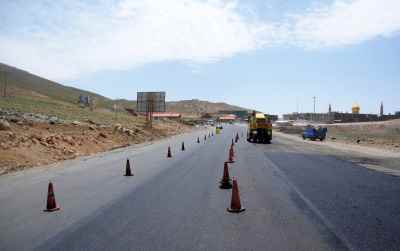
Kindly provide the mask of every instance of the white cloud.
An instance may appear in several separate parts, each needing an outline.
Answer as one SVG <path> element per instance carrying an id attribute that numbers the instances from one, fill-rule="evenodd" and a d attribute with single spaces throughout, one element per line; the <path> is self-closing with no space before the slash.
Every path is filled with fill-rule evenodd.
<path id="1" fill-rule="evenodd" d="M 28 18 L 15 27 L 10 22 L 11 31 L 0 33 L 0 61 L 20 67 L 49 78 L 60 80 L 73 79 L 82 75 L 103 70 L 116 70 L 127 69 L 149 63 L 177 60 L 186 61 L 190 64 L 211 62 L 242 53 L 271 46 L 290 45 L 312 48 L 349 45 L 380 36 L 391 36 L 400 29 L 400 0 L 360 0 L 346 1 L 336 0 L 329 6 L 308 9 L 302 14 L 292 15 L 278 23 L 274 23 L 257 19 L 247 11 L 243 14 L 240 1 L 226 0 L 140 0 L 122 0 L 118 2 L 110 0 L 99 0 L 94 4 L 89 4 L 83 1 L 36 1 L 27 8 L 24 4 L 14 6 L 19 12 L 12 14 Z"/>
<path id="2" fill-rule="evenodd" d="M 212 1 L 182 0 L 158 1 L 148 0 L 136 1 L 124 0 L 113 6 L 109 6 L 109 12 L 104 13 L 103 11 L 89 12 L 80 4 L 73 6 L 69 5 L 67 9 L 72 11 L 67 15 L 69 19 L 54 24 L 52 19 L 58 20 L 58 16 L 41 13 L 38 18 L 47 19 L 46 26 L 50 26 L 50 30 L 42 30 L 32 33 L 28 40 L 17 41 L 0 36 L 0 51 L 1 59 L 16 65 L 22 65 L 36 73 L 53 78 L 60 79 L 76 77 L 83 73 L 88 73 L 106 69 L 124 69 L 152 62 L 175 60 L 184 60 L 202 63 L 221 59 L 238 53 L 255 49 L 260 43 L 257 37 L 269 27 L 264 24 L 258 24 L 247 20 L 236 12 L 236 3 L 232 1 Z"/>
<path id="3" fill-rule="evenodd" d="M 377 37 L 377 36 L 388 37 L 393 35 L 400 30 L 400 0 L 358 0 L 350 1 L 336 0 L 332 5 L 326 6 L 322 6 L 308 10 L 304 15 L 293 15 L 292 41 L 293 43 L 310 48 L 320 47 L 339 46 L 354 44 Z"/>

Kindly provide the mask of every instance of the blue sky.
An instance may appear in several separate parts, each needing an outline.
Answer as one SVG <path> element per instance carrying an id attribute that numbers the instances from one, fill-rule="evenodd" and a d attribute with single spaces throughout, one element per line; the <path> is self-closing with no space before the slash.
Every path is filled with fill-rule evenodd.
<path id="1" fill-rule="evenodd" d="M 0 23 L 0 61 L 65 84 L 94 91 L 109 97 L 135 99 L 136 91 L 157 90 L 166 90 L 168 101 L 195 98 L 213 101 L 222 101 L 275 114 L 289 113 L 298 110 L 302 112 L 313 111 L 312 95 L 317 97 L 317 111 L 326 112 L 330 103 L 335 111 L 350 111 L 352 104 L 357 102 L 364 113 L 377 113 L 382 100 L 387 113 L 400 110 L 400 14 L 400 2 L 396 0 L 327 0 L 321 1 L 303 0 L 237 1 L 225 0 L 153 0 L 21 1 L 9 1 L 3 0 L 0 16 L 4 17 Z"/>

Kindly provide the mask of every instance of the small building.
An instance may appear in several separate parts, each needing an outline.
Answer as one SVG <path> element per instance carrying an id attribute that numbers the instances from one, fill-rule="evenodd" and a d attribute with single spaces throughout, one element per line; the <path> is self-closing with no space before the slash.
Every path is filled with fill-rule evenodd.
<path id="1" fill-rule="evenodd" d="M 374 114 L 368 114 L 346 113 L 332 112 L 330 113 L 300 113 L 284 114 L 283 117 L 284 120 L 305 120 L 310 121 L 330 123 L 335 122 L 359 122 L 378 121 L 378 115 Z"/>
<path id="2" fill-rule="evenodd" d="M 247 118 L 249 114 L 250 113 L 246 110 L 221 110 L 217 112 L 222 115 L 235 115 L 237 119 L 243 119 L 241 120 L 247 119 Z"/>
<path id="3" fill-rule="evenodd" d="M 182 116 L 180 113 L 164 112 L 154 112 L 153 114 L 153 118 L 156 119 L 161 119 L 163 118 L 168 119 L 179 120 L 183 117 Z"/>
<path id="4" fill-rule="evenodd" d="M 232 114 L 229 114 L 221 116 L 218 118 L 219 123 L 220 122 L 233 122 L 237 119 L 236 115 Z"/>
<path id="5" fill-rule="evenodd" d="M 86 107 L 90 106 L 90 97 L 88 96 L 80 95 L 78 100 L 78 104 L 82 107 Z"/>

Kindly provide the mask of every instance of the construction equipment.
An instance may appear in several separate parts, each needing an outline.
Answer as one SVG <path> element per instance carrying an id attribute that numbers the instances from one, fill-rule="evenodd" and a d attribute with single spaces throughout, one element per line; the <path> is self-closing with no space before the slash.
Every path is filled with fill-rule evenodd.
<path id="1" fill-rule="evenodd" d="M 325 140 L 327 131 L 327 128 L 321 127 L 316 128 L 312 126 L 307 126 L 303 132 L 302 135 L 303 140 L 308 139 L 315 141 L 317 139 L 319 139 L 321 141 Z"/>
<path id="2" fill-rule="evenodd" d="M 267 118 L 264 114 L 253 111 L 249 116 L 248 119 L 248 125 L 247 140 L 250 142 L 254 142 L 270 144 L 272 139 L 272 124 L 268 117 Z"/>

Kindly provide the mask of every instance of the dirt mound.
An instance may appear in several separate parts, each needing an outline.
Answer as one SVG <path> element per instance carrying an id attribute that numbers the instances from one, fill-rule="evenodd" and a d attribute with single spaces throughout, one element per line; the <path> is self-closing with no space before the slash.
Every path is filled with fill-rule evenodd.
<path id="1" fill-rule="evenodd" d="M 63 160 L 75 158 L 81 156 L 88 155 L 130 145 L 158 139 L 171 135 L 178 134 L 190 130 L 190 127 L 171 121 L 165 121 L 161 123 L 156 123 L 153 129 L 151 130 L 136 126 L 126 127 L 119 125 L 111 126 L 97 125 L 93 123 L 86 123 L 75 121 L 79 123 L 59 123 L 53 124 L 46 122 L 38 122 L 19 120 L 16 122 L 9 122 L 10 126 L 9 130 L 4 130 L 0 131 L 0 175 L 14 171 L 52 163 Z"/>

